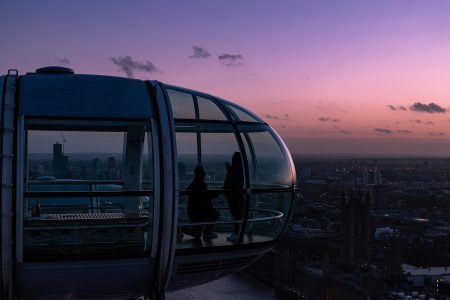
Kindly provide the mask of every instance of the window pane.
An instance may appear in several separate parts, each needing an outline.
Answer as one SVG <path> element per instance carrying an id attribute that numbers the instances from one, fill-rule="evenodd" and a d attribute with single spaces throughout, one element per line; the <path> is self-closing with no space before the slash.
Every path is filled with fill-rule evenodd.
<path id="1" fill-rule="evenodd" d="M 228 105 L 229 108 L 233 111 L 236 116 L 238 120 L 248 122 L 262 122 L 254 117 L 249 113 L 245 111 L 245 110 L 233 105 Z"/>
<path id="2" fill-rule="evenodd" d="M 41 186 L 45 183 L 58 185 L 61 191 L 80 191 L 76 186 L 82 183 L 86 184 L 92 181 L 100 181 L 116 182 L 122 187 L 125 180 L 124 190 L 151 190 L 153 183 L 153 165 L 151 141 L 150 137 L 142 126 L 130 126 L 127 131 L 116 132 L 58 131 L 45 131 L 31 130 L 27 131 L 28 141 L 28 182 L 30 186 L 38 184 Z M 84 190 L 92 190 L 91 185 Z M 30 187 L 30 192 L 34 189 Z"/>
<path id="3" fill-rule="evenodd" d="M 269 241 L 277 237 L 287 221 L 287 217 L 294 192 L 279 192 L 277 193 L 268 193 L 252 194 L 250 201 L 250 208 L 248 222 L 246 228 L 246 235 L 244 236 L 243 243 L 249 243 Z"/>
<path id="4" fill-rule="evenodd" d="M 168 89 L 167 91 L 171 103 L 173 115 L 174 118 L 195 119 L 195 112 L 193 98 L 191 94 L 186 93 L 178 91 Z"/>
<path id="5" fill-rule="evenodd" d="M 179 189 L 185 189 L 189 183 L 192 178 L 194 169 L 198 165 L 197 146 L 197 137 L 196 133 L 188 132 L 176 132 L 177 148 L 178 165 Z"/>
<path id="6" fill-rule="evenodd" d="M 28 180 L 53 180 L 57 179 L 76 180 L 96 180 L 107 179 L 112 180 L 121 178 L 120 168 L 121 170 L 123 148 L 124 132 L 91 132 L 69 131 L 46 131 L 28 130 Z"/>
<path id="7" fill-rule="evenodd" d="M 257 168 L 256 178 L 252 176 L 252 181 L 251 183 L 253 187 L 290 187 L 293 183 L 291 168 L 289 162 L 285 157 L 279 146 L 273 137 L 269 132 L 248 132 L 251 142 L 250 146 L 254 148 L 255 157 L 253 157 L 254 162 L 256 162 L 256 170 Z"/>
<path id="8" fill-rule="evenodd" d="M 225 116 L 218 106 L 212 101 L 208 99 L 201 97 L 197 97 L 197 99 L 199 110 L 199 118 L 201 119 L 216 120 L 227 120 Z"/>
<path id="9" fill-rule="evenodd" d="M 177 132 L 177 145 L 179 162 L 180 192 L 179 205 L 178 236 L 177 247 L 180 248 L 217 246 L 222 245 L 234 245 L 237 241 L 237 235 L 240 229 L 244 211 L 244 172 L 238 145 L 231 125 L 222 125 L 218 127 L 211 124 L 203 124 L 200 131 L 198 127 L 191 127 L 195 132 Z M 239 159 L 239 165 L 234 158 L 234 166 L 232 162 L 233 155 Z M 229 171 L 227 164 L 233 166 L 233 171 Z M 190 128 L 184 125 L 182 130 Z M 228 181 L 226 180 L 227 174 L 230 174 Z M 232 191 L 224 191 L 224 188 Z"/>
<path id="10" fill-rule="evenodd" d="M 64 210 L 61 214 L 53 210 L 51 214 L 42 210 L 40 217 L 24 218 L 24 261 L 50 261 L 101 258 L 99 259 L 139 256 L 149 251 L 151 242 L 151 228 L 149 231 L 149 218 L 144 215 L 135 215 L 131 216 L 118 210 L 109 210 L 98 207 L 95 212 L 81 210 L 68 214 Z M 113 202 L 116 200 L 103 198 L 105 202 Z M 60 201 L 67 202 L 69 198 L 59 198 Z"/>
<path id="11" fill-rule="evenodd" d="M 83 131 L 27 130 L 27 172 L 26 191 L 34 193 L 24 197 L 24 256 L 26 260 L 39 261 L 97 257 L 117 257 L 140 255 L 150 249 L 153 205 L 152 191 L 153 187 L 153 165 L 151 135 L 146 131 L 149 125 L 131 123 L 121 131 L 108 132 L 102 131 Z M 148 195 L 140 195 L 135 192 L 148 190 Z M 112 196 L 104 193 L 118 193 Z M 47 193 L 40 197 L 41 192 Z"/>

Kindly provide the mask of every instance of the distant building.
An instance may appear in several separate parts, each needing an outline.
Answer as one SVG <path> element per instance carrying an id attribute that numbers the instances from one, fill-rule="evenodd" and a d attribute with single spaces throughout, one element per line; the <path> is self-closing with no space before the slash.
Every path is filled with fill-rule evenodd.
<path id="1" fill-rule="evenodd" d="M 372 170 L 369 170 L 366 168 L 365 167 L 362 173 L 362 183 L 365 184 L 374 184 L 379 185 L 377 184 L 382 184 L 382 178 L 380 170 L 376 167 Z"/>
<path id="2" fill-rule="evenodd" d="M 107 179 L 110 179 L 115 180 L 120 179 L 120 172 L 118 172 L 117 166 L 117 162 L 115 157 L 111 156 L 112 157 L 108 157 L 107 162 Z"/>
<path id="3" fill-rule="evenodd" d="M 353 191 L 347 194 L 343 193 L 341 197 L 341 210 L 340 233 L 340 261 L 343 263 L 347 263 L 351 264 L 358 262 L 366 261 L 370 260 L 371 251 L 372 231 L 370 212 L 371 203 L 370 196 L 368 192 L 363 195 L 362 191 L 356 192 Z"/>
<path id="4" fill-rule="evenodd" d="M 304 168 L 300 168 L 297 175 L 299 181 L 302 181 L 310 178 L 311 176 L 311 168 L 306 167 Z"/>
<path id="5" fill-rule="evenodd" d="M 372 186 L 372 207 L 375 209 L 388 209 L 389 207 L 388 188 L 386 185 L 382 184 L 377 184 Z"/>
<path id="6" fill-rule="evenodd" d="M 412 285 L 415 288 L 426 288 L 439 289 L 439 284 L 443 284 L 446 282 L 450 283 L 450 267 L 437 267 L 421 268 L 406 264 L 403 264 L 402 267 L 407 279 Z"/>
<path id="7" fill-rule="evenodd" d="M 94 158 L 92 161 L 92 168 L 93 172 L 92 176 L 93 178 L 91 179 L 102 179 L 101 176 L 101 160 L 98 158 Z"/>
<path id="8" fill-rule="evenodd" d="M 395 288 L 399 287 L 403 280 L 403 276 L 402 261 L 399 242 L 399 238 L 396 236 L 392 236 L 390 246 L 387 250 L 386 261 L 386 267 L 385 276 L 386 282 L 390 287 Z"/>
<path id="9" fill-rule="evenodd" d="M 108 169 L 110 171 L 115 171 L 117 167 L 117 165 L 116 158 L 112 156 L 110 158 L 109 156 L 107 161 Z"/>
<path id="10" fill-rule="evenodd" d="M 56 178 L 68 178 L 68 167 L 69 163 L 68 156 L 63 155 L 63 145 L 59 143 L 55 143 L 54 145 L 53 143 L 53 176 Z"/>

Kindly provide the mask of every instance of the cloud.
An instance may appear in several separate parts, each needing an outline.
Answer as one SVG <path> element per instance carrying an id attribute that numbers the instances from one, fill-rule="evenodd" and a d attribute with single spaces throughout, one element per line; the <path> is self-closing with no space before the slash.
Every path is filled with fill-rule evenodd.
<path id="1" fill-rule="evenodd" d="M 340 122 L 340 120 L 335 118 L 325 117 L 320 117 L 318 120 L 322 122 Z"/>
<path id="2" fill-rule="evenodd" d="M 429 125 L 434 125 L 434 122 L 430 121 L 428 121 L 424 124 Z"/>
<path id="3" fill-rule="evenodd" d="M 265 114 L 264 115 L 265 117 L 272 120 L 286 121 L 290 118 L 288 114 L 279 115 Z"/>
<path id="4" fill-rule="evenodd" d="M 446 109 L 442 107 L 437 104 L 432 102 L 428 104 L 420 103 L 421 102 L 417 102 L 410 106 L 410 108 L 412 111 L 428 113 L 446 113 L 447 111 Z"/>
<path id="5" fill-rule="evenodd" d="M 109 59 L 113 62 L 113 63 L 119 67 L 120 71 L 124 72 L 128 78 L 134 78 L 134 72 L 136 71 L 140 71 L 148 73 L 160 72 L 153 63 L 149 61 L 141 62 L 133 60 L 134 59 L 129 56 L 126 56 L 122 57 L 114 57 Z"/>
<path id="6" fill-rule="evenodd" d="M 339 132 L 343 134 L 344 134 L 348 135 L 352 133 L 346 130 L 340 130 Z"/>
<path id="7" fill-rule="evenodd" d="M 408 130 L 396 130 L 397 133 L 402 134 L 411 134 L 412 132 Z"/>
<path id="8" fill-rule="evenodd" d="M 418 119 L 414 120 L 410 120 L 411 124 L 412 123 L 422 124 L 422 121 Z"/>
<path id="9" fill-rule="evenodd" d="M 194 54 L 188 57 L 191 58 L 207 58 L 211 56 L 211 54 L 205 49 L 201 47 L 197 46 L 192 46 L 194 51 Z"/>
<path id="10" fill-rule="evenodd" d="M 391 110 L 396 111 L 407 111 L 407 108 L 405 106 L 401 106 L 387 105 L 387 108 L 388 106 Z"/>
<path id="11" fill-rule="evenodd" d="M 67 58 L 59 58 L 61 59 L 57 59 L 57 62 L 64 65 L 68 65 L 70 64 L 70 60 Z"/>
<path id="12" fill-rule="evenodd" d="M 374 131 L 378 132 L 376 133 L 385 134 L 394 134 L 394 132 L 392 130 L 383 128 L 375 128 Z"/>
<path id="13" fill-rule="evenodd" d="M 428 132 L 428 135 L 433 136 L 443 136 L 447 133 L 443 132 Z"/>
<path id="14" fill-rule="evenodd" d="M 276 105 L 288 103 L 288 101 L 286 100 L 280 100 L 278 101 L 272 102 L 272 104 Z"/>
<path id="15" fill-rule="evenodd" d="M 243 65 L 242 60 L 243 60 L 243 56 L 240 54 L 229 54 L 226 53 L 219 55 L 218 58 L 224 65 L 232 67 L 242 66 Z"/>

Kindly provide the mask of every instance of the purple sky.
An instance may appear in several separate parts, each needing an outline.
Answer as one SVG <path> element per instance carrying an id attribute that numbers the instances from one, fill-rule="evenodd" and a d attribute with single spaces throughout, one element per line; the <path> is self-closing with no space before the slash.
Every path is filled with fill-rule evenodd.
<path id="1" fill-rule="evenodd" d="M 211 93 L 248 107 L 275 127 L 294 153 L 373 153 L 450 155 L 450 1 L 317 1 L 91 1 L 0 1 L 0 73 L 6 73 L 9 68 L 18 68 L 22 74 L 47 65 L 64 65 L 72 68 L 78 73 L 104 74 L 158 80 Z"/>

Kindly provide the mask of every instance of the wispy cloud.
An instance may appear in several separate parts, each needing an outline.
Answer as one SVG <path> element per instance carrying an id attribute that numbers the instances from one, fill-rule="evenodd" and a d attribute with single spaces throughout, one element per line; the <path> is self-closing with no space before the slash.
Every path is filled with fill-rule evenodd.
<path id="1" fill-rule="evenodd" d="M 148 61 L 143 62 L 137 61 L 132 58 L 129 56 L 125 56 L 123 57 L 114 57 L 109 59 L 113 62 L 113 63 L 119 67 L 119 70 L 125 73 L 127 77 L 132 78 L 134 78 L 134 73 L 135 71 L 139 71 L 149 73 L 160 72 L 153 63 L 147 60 Z"/>
<path id="2" fill-rule="evenodd" d="M 264 114 L 264 116 L 268 119 L 275 120 L 286 121 L 290 119 L 289 114 L 278 115 L 268 114 Z"/>
<path id="3" fill-rule="evenodd" d="M 336 118 L 324 117 L 320 117 L 318 120 L 322 122 L 340 122 L 340 120 Z"/>
<path id="4" fill-rule="evenodd" d="M 443 132 L 428 132 L 428 135 L 433 136 L 443 136 L 447 133 Z"/>
<path id="5" fill-rule="evenodd" d="M 418 119 L 414 120 L 410 120 L 411 124 L 412 123 L 422 124 L 422 121 Z"/>
<path id="6" fill-rule="evenodd" d="M 346 130 L 340 130 L 339 132 L 343 134 L 348 135 L 352 133 Z"/>
<path id="7" fill-rule="evenodd" d="M 417 102 L 410 106 L 410 108 L 411 110 L 416 112 L 431 113 L 446 113 L 447 111 L 446 109 L 437 104 L 432 102 L 428 104 L 420 103 L 421 102 Z"/>
<path id="8" fill-rule="evenodd" d="M 391 129 L 380 128 L 379 128 L 372 129 L 378 133 L 383 134 L 394 134 L 394 131 L 390 130 Z"/>
<path id="9" fill-rule="evenodd" d="M 397 133 L 402 134 L 406 134 L 404 135 L 408 134 L 412 134 L 413 133 L 409 130 L 396 130 Z"/>
<path id="10" fill-rule="evenodd" d="M 225 53 L 220 55 L 219 54 L 218 58 L 223 64 L 230 67 L 234 67 L 243 66 L 243 64 L 242 62 L 244 58 L 243 57 L 241 54 L 231 54 Z"/>
<path id="11" fill-rule="evenodd" d="M 70 64 L 70 60 L 67 58 L 61 58 L 57 59 L 57 61 L 59 64 L 68 65 Z"/>
<path id="12" fill-rule="evenodd" d="M 280 100 L 278 101 L 272 102 L 272 104 L 276 105 L 288 103 L 288 101 L 286 100 Z"/>
<path id="13" fill-rule="evenodd" d="M 405 106 L 401 106 L 387 105 L 387 107 L 394 111 L 407 111 L 407 108 Z"/>
<path id="14" fill-rule="evenodd" d="M 211 56 L 211 54 L 205 49 L 201 47 L 197 46 L 192 46 L 194 51 L 193 55 L 189 56 L 189 58 L 207 58 Z"/>
<path id="15" fill-rule="evenodd" d="M 428 121 L 424 124 L 429 125 L 434 125 L 434 122 L 430 121 Z"/>

